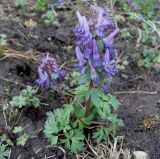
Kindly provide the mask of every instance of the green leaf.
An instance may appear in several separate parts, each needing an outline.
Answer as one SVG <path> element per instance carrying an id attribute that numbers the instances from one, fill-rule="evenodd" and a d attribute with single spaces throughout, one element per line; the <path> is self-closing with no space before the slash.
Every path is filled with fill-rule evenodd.
<path id="1" fill-rule="evenodd" d="M 58 136 L 56 136 L 52 135 L 51 141 L 51 145 L 56 145 L 58 140 Z"/>
<path id="2" fill-rule="evenodd" d="M 27 86 L 25 90 L 24 88 L 21 92 L 21 95 L 25 97 L 32 97 L 34 93 L 35 95 L 36 92 L 37 91 L 30 86 Z"/>
<path id="3" fill-rule="evenodd" d="M 81 77 L 81 74 L 78 72 L 75 71 L 71 73 L 71 81 L 70 82 L 71 86 L 76 85 L 78 85 L 78 82 Z"/>
<path id="4" fill-rule="evenodd" d="M 74 94 L 75 94 L 79 96 L 86 96 L 87 92 L 88 94 L 89 88 L 89 84 L 83 84 L 81 85 L 76 88 L 75 87 Z"/>
<path id="5" fill-rule="evenodd" d="M 13 97 L 12 101 L 10 101 L 10 105 L 13 107 L 17 107 L 22 108 L 24 105 L 25 107 L 27 103 L 26 100 L 28 98 L 23 97 L 20 95 L 21 96 L 17 96 Z"/>
<path id="6" fill-rule="evenodd" d="M 91 97 L 91 101 L 93 104 L 94 105 L 98 107 L 100 102 L 101 102 L 101 98 L 100 97 L 101 91 L 99 89 L 93 88 L 90 90 Z"/>
<path id="7" fill-rule="evenodd" d="M 85 147 L 84 140 L 84 135 L 82 131 L 83 130 L 77 130 L 79 131 L 75 131 L 75 133 L 73 137 L 71 139 L 71 147 L 70 147 L 72 152 L 74 153 L 81 152 L 84 150 L 84 145 Z"/>
<path id="8" fill-rule="evenodd" d="M 83 106 L 76 106 L 75 110 L 74 111 L 75 116 L 80 117 L 84 117 L 86 113 L 84 108 L 81 107 Z"/>
<path id="9" fill-rule="evenodd" d="M 98 112 L 101 117 L 102 118 L 106 119 L 107 116 L 109 116 L 107 115 L 111 113 L 111 108 L 109 103 L 107 102 L 103 102 L 103 101 L 99 103 L 99 108 L 97 108 Z"/>
<path id="10" fill-rule="evenodd" d="M 109 104 L 111 104 L 111 106 L 115 109 L 113 110 L 117 110 L 120 104 L 120 103 L 116 98 L 115 96 L 109 95 L 110 99 L 109 97 Z"/>
<path id="11" fill-rule="evenodd" d="M 9 139 L 6 140 L 7 144 L 7 145 L 12 146 L 14 146 L 13 142 Z"/>
<path id="12" fill-rule="evenodd" d="M 56 134 L 60 131 L 59 130 L 56 119 L 55 114 L 52 112 L 48 112 L 47 115 L 48 117 L 45 123 L 44 130 L 45 135 L 48 137 L 49 137 L 54 134 Z"/>
<path id="13" fill-rule="evenodd" d="M 12 132 L 16 134 L 17 133 L 23 132 L 21 131 L 23 130 L 21 126 L 16 126 L 18 127 L 14 127 L 14 130 Z"/>
<path id="14" fill-rule="evenodd" d="M 82 130 L 78 129 L 74 130 L 73 129 L 71 130 L 67 133 L 65 135 L 66 138 L 64 139 L 60 139 L 60 142 L 65 144 L 65 147 L 69 148 L 71 151 L 71 152 L 75 153 L 84 151 L 85 147 L 83 146 L 85 146 L 84 141 L 84 135 Z"/>
<path id="15" fill-rule="evenodd" d="M 29 86 L 26 87 L 28 88 L 21 90 L 23 91 L 21 91 L 19 96 L 16 96 L 12 98 L 12 101 L 10 101 L 10 105 L 13 107 L 16 107 L 21 108 L 25 106 L 32 106 L 32 105 L 36 108 L 40 106 L 40 102 L 38 98 L 35 96 L 36 92 L 36 90 Z"/>
<path id="16" fill-rule="evenodd" d="M 90 77 L 88 73 L 84 74 L 82 74 L 79 79 L 79 84 L 87 84 L 88 83 L 89 85 Z M 87 71 L 88 71 L 88 70 L 87 69 Z"/>
<path id="17" fill-rule="evenodd" d="M 96 139 L 96 140 L 100 142 L 100 141 L 105 140 L 107 139 L 110 132 L 108 128 L 105 128 L 101 127 L 103 128 L 98 128 L 97 127 L 96 132 L 94 132 L 92 137 Z"/>
<path id="18" fill-rule="evenodd" d="M 55 17 L 52 10 L 48 10 L 45 14 L 42 15 L 42 18 L 46 20 L 44 21 L 48 23 L 50 22 L 53 22 L 55 18 Z M 58 76 L 56 73 L 52 73 L 51 77 L 54 81 L 55 80 L 59 77 Z"/>
<path id="19" fill-rule="evenodd" d="M 24 133 L 24 134 L 17 138 L 17 145 L 19 145 L 24 146 L 26 143 L 29 137 L 28 135 Z"/>
<path id="20" fill-rule="evenodd" d="M 48 112 L 47 115 L 48 116 L 46 121 L 45 124 L 44 128 L 44 132 L 48 139 L 52 144 L 56 144 L 54 143 L 57 142 L 58 138 L 57 137 L 59 132 L 68 133 L 66 132 L 70 131 L 71 127 L 69 123 L 70 123 L 70 114 L 73 110 L 73 105 L 71 104 L 65 104 L 63 109 L 57 109 L 53 112 Z"/>
<path id="21" fill-rule="evenodd" d="M 123 120 L 118 119 L 117 116 L 118 115 L 110 114 L 111 115 L 107 116 L 107 118 L 112 124 L 118 126 L 116 127 L 123 126 L 124 125 L 122 121 Z"/>
<path id="22" fill-rule="evenodd" d="M 39 98 L 35 97 L 32 97 L 31 102 L 32 105 L 36 108 L 38 108 L 40 106 L 40 102 Z"/>
<path id="23" fill-rule="evenodd" d="M 4 144 L 0 144 L 0 159 L 6 159 L 7 156 L 8 158 L 9 152 L 9 151 L 5 145 Z"/>
<path id="24" fill-rule="evenodd" d="M 82 129 L 85 127 L 85 126 L 81 120 L 77 119 L 73 124 L 73 128 L 79 127 L 77 128 Z M 83 120 L 83 119 L 82 118 L 82 120 Z"/>
<path id="25" fill-rule="evenodd" d="M 39 10 L 43 10 L 47 7 L 48 3 L 48 0 L 37 0 L 35 6 L 36 9 Z"/>
<path id="26" fill-rule="evenodd" d="M 29 0 L 16 0 L 15 3 L 15 4 L 20 6 L 23 7 L 26 5 L 27 5 L 28 1 Z"/>

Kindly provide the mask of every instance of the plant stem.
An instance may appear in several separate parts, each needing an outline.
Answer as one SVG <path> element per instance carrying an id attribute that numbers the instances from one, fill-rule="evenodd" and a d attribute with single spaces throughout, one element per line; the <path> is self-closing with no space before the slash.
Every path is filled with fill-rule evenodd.
<path id="1" fill-rule="evenodd" d="M 90 98 L 86 101 L 85 105 L 86 109 L 86 117 L 89 113 L 91 108 L 91 97 L 88 97 Z M 89 90 L 93 88 L 93 81 L 91 79 L 89 86 Z"/>
<path id="2" fill-rule="evenodd" d="M 63 98 L 66 104 L 68 101 L 67 99 L 60 87 L 58 83 L 57 85 L 57 89 L 59 93 L 60 93 Z"/>

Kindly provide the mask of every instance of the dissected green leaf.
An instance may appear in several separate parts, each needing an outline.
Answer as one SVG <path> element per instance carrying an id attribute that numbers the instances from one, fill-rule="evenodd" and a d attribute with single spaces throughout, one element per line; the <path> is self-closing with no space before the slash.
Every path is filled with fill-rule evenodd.
<path id="1" fill-rule="evenodd" d="M 12 101 L 10 101 L 11 106 L 13 107 L 17 107 L 22 108 L 22 107 L 27 105 L 26 99 L 28 98 L 24 97 L 23 98 L 20 94 L 20 96 L 17 96 L 13 97 Z"/>
<path id="2" fill-rule="evenodd" d="M 24 133 L 24 134 L 17 138 L 17 145 L 19 145 L 24 146 L 26 143 L 29 137 L 28 135 Z"/>
<path id="3" fill-rule="evenodd" d="M 101 91 L 98 89 L 94 88 L 90 90 L 91 97 L 91 101 L 93 104 L 94 105 L 98 107 L 100 102 L 101 102 L 101 97 L 100 99 Z"/>
<path id="4" fill-rule="evenodd" d="M 84 140 L 84 135 L 82 131 L 83 130 L 79 130 L 80 129 L 76 130 L 71 130 L 67 136 L 66 134 L 66 139 L 61 142 L 65 143 L 65 146 L 71 150 L 71 152 L 75 153 L 83 151 L 85 149 L 84 145 L 85 147 Z"/>
<path id="5" fill-rule="evenodd" d="M 55 18 L 55 15 L 54 15 L 52 10 L 48 10 L 47 12 L 42 15 L 42 17 L 45 21 L 46 23 L 53 22 Z M 55 80 L 59 77 L 58 76 L 56 73 L 52 73 L 51 79 L 52 78 L 54 80 Z"/>
<path id="6" fill-rule="evenodd" d="M 38 10 L 43 10 L 47 7 L 48 3 L 48 0 L 37 0 L 35 4 L 35 8 Z"/>
<path id="7" fill-rule="evenodd" d="M 110 132 L 110 130 L 111 129 L 107 128 L 101 127 L 103 128 L 98 128 L 97 127 L 96 132 L 94 132 L 92 137 L 96 139 L 98 141 L 106 140 L 107 139 Z"/>
<path id="8" fill-rule="evenodd" d="M 81 85 L 76 88 L 75 87 L 74 94 L 76 94 L 78 96 L 84 96 L 84 98 L 89 91 L 89 84 L 84 84 L 86 85 Z"/>
<path id="9" fill-rule="evenodd" d="M 28 1 L 29 0 L 15 0 L 15 4 L 21 6 L 22 7 L 26 5 L 27 5 Z"/>
<path id="10" fill-rule="evenodd" d="M 21 131 L 23 130 L 21 126 L 17 126 L 16 128 L 15 126 L 12 132 L 16 134 L 17 133 L 23 132 Z"/>
<path id="11" fill-rule="evenodd" d="M 25 90 L 24 88 L 21 92 L 22 97 L 23 96 L 32 97 L 34 93 L 35 95 L 36 92 L 37 91 L 30 86 L 27 86 Z"/>
<path id="12" fill-rule="evenodd" d="M 29 86 L 27 86 L 27 88 L 22 90 L 20 93 L 20 95 L 18 96 L 13 97 L 11 101 L 10 100 L 10 104 L 12 107 L 16 107 L 21 108 L 27 106 L 35 106 L 33 107 L 38 108 L 40 106 L 40 102 L 38 97 L 34 96 L 36 95 L 36 90 Z"/>
<path id="13" fill-rule="evenodd" d="M 113 110 L 117 110 L 120 104 L 120 103 L 116 98 L 115 96 L 110 95 L 109 98 L 109 104 L 115 109 Z"/>
<path id="14" fill-rule="evenodd" d="M 97 108 L 98 112 L 102 119 L 103 117 L 105 120 L 106 116 L 109 116 L 107 115 L 111 113 L 111 107 L 109 103 L 108 102 L 104 102 L 102 101 L 99 103 L 99 107 Z"/>
<path id="15" fill-rule="evenodd" d="M 6 159 L 7 156 L 8 158 L 9 152 L 9 151 L 5 145 L 4 144 L 0 144 L 0 159 Z"/>

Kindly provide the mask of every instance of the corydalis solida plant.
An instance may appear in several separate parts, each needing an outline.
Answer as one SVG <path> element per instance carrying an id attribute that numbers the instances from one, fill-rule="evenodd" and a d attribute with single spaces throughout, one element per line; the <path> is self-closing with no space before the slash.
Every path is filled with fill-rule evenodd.
<path id="1" fill-rule="evenodd" d="M 77 11 L 77 15 L 79 19 L 79 23 L 74 30 L 77 38 L 77 42 L 76 53 L 79 64 L 77 65 L 80 69 L 82 73 L 88 77 L 89 75 L 89 80 L 84 80 L 83 77 L 79 79 L 79 85 L 75 88 L 69 89 L 69 93 L 66 92 L 69 98 L 63 108 L 59 108 L 51 112 L 47 113 L 47 119 L 45 125 L 44 132 L 48 139 L 52 145 L 56 145 L 58 143 L 62 144 L 69 149 L 74 153 L 81 152 L 85 150 L 86 146 L 85 142 L 85 138 L 88 138 L 87 134 L 88 135 L 97 140 L 98 141 L 106 140 L 110 133 L 115 132 L 119 127 L 123 125 L 123 122 L 117 118 L 116 111 L 119 107 L 119 103 L 114 96 L 105 93 L 99 85 L 103 86 L 106 82 L 101 82 L 101 78 L 103 81 L 107 76 L 110 81 L 112 75 L 114 75 L 118 72 L 115 68 L 115 50 L 113 46 L 113 40 L 119 30 L 108 18 L 107 12 L 103 9 L 98 7 L 92 6 L 92 8 L 98 16 L 95 20 L 88 20 Z M 84 133 L 88 131 L 83 131 L 89 129 L 88 133 Z"/>
<path id="2" fill-rule="evenodd" d="M 118 70 L 115 69 L 115 64 L 116 66 L 115 59 L 116 61 L 115 56 L 116 51 L 113 44 L 114 37 L 116 36 L 119 31 L 119 27 L 118 29 L 113 22 L 108 19 L 108 15 L 107 11 L 103 8 L 92 6 L 91 8 L 93 9 L 96 15 L 93 19 L 87 20 L 88 19 L 84 16 L 80 16 L 82 15 L 78 12 L 77 13 L 79 24 L 75 27 L 74 32 L 76 36 L 76 45 L 77 43 L 76 51 L 76 55 L 79 62 L 79 64 L 77 65 L 80 69 L 82 73 L 90 72 L 90 77 L 93 82 L 95 85 L 100 84 L 100 78 L 102 79 L 106 79 L 106 75 L 109 81 L 110 80 L 112 75 L 113 75 L 117 74 Z"/>

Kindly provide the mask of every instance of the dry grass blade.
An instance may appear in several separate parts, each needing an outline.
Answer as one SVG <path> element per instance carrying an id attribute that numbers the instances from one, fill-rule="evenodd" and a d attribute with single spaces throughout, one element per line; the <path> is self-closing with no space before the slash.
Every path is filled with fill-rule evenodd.
<path id="1" fill-rule="evenodd" d="M 3 59 L 9 58 L 22 59 L 20 60 L 24 59 L 24 60 L 32 62 L 33 61 L 39 63 L 39 61 L 37 59 L 38 53 L 34 53 L 34 51 L 33 50 L 29 50 L 25 52 L 22 53 L 21 51 L 17 51 L 12 49 L 6 49 L 4 53 L 3 52 L 4 57 L 1 58 L 0 61 L 5 60 Z"/>
<path id="2" fill-rule="evenodd" d="M 88 151 L 80 155 L 77 154 L 77 159 L 85 159 L 87 156 L 87 158 L 98 159 L 121 159 L 119 158 L 127 159 L 131 159 L 132 157 L 131 153 L 129 149 L 123 149 L 123 138 L 118 136 L 119 137 L 114 138 L 113 142 L 112 140 L 111 142 L 108 138 L 108 141 L 103 143 L 99 143 L 97 146 L 93 146 L 93 145 L 88 143 L 88 141 L 86 141 L 91 151 L 89 153 Z"/>

